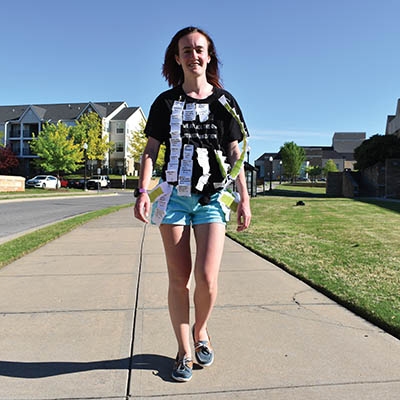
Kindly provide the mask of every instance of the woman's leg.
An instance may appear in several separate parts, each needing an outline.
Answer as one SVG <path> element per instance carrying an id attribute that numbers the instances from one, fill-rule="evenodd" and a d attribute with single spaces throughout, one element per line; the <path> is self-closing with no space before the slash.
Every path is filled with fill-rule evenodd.
<path id="1" fill-rule="evenodd" d="M 160 230 L 164 246 L 168 271 L 169 280 L 168 297 L 168 303 L 171 322 L 178 342 L 178 351 L 180 360 L 185 355 L 191 358 L 190 335 L 190 308 L 189 293 L 190 277 L 192 264 L 190 246 L 190 226 L 170 225 L 165 224 L 160 226 Z"/>
<path id="2" fill-rule="evenodd" d="M 194 334 L 196 342 L 200 340 L 208 340 L 207 327 L 207 323 L 216 300 L 218 289 L 218 276 L 223 252 L 225 235 L 225 225 L 217 223 L 195 225 L 194 229 L 197 247 L 194 273 L 196 285 L 194 296 L 195 312 L 195 330 Z"/>

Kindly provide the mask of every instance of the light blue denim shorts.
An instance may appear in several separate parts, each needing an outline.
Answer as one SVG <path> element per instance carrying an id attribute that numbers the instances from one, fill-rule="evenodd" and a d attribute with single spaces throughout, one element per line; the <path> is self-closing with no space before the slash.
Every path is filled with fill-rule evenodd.
<path id="1" fill-rule="evenodd" d="M 193 194 L 189 197 L 182 196 L 178 196 L 176 186 L 174 188 L 167 206 L 166 214 L 161 223 L 163 224 L 184 225 L 195 225 L 211 223 L 219 223 L 226 224 L 226 217 L 218 198 L 220 193 L 218 192 L 211 196 L 209 204 L 205 205 L 201 205 L 198 200 L 203 196 L 199 194 Z M 153 203 L 152 214 L 157 207 L 157 201 Z"/>

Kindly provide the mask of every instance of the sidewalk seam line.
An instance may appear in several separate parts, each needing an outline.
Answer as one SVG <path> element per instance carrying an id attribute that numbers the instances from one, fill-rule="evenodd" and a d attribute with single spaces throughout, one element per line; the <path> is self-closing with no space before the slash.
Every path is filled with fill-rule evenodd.
<path id="1" fill-rule="evenodd" d="M 141 395 L 140 398 L 154 398 L 173 397 L 215 395 L 233 393 L 237 394 L 242 393 L 269 392 L 282 390 L 291 391 L 301 389 L 305 389 L 337 387 L 372 385 L 378 385 L 395 384 L 400 383 L 400 380 L 396 379 L 390 380 L 353 381 L 343 382 L 321 383 L 299 384 L 284 386 L 277 386 L 250 388 L 235 388 L 223 390 L 196 392 L 183 392 L 172 394 L 159 394 Z M 131 399 L 139 398 L 139 396 L 131 396 Z"/>
<path id="2" fill-rule="evenodd" d="M 142 239 L 140 244 L 139 259 L 137 275 L 137 279 L 135 295 L 135 302 L 133 312 L 133 320 L 131 341 L 130 352 L 130 357 L 127 382 L 126 393 L 126 399 L 129 399 L 131 397 L 130 390 L 132 375 L 133 360 L 134 348 L 134 342 L 136 327 L 137 316 L 138 310 L 139 294 L 141 277 L 143 260 L 143 254 L 144 242 L 146 234 L 146 229 L 147 225 L 144 224 Z"/>

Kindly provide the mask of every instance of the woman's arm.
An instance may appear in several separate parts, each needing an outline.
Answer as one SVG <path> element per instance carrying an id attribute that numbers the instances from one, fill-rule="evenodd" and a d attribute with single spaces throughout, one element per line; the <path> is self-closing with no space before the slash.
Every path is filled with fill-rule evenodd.
<path id="1" fill-rule="evenodd" d="M 240 201 L 238 205 L 237 214 L 237 231 L 242 231 L 248 228 L 250 224 L 251 218 L 250 200 L 247 189 L 244 168 L 241 168 L 240 172 L 236 180 L 237 191 L 239 192 L 240 197 Z M 241 152 L 237 141 L 234 141 L 229 144 L 228 151 L 228 161 L 232 167 L 240 157 Z"/>
<path id="2" fill-rule="evenodd" d="M 158 155 L 160 145 L 159 141 L 149 136 L 144 152 L 142 156 L 141 162 L 139 182 L 139 188 L 149 189 L 149 187 L 153 171 L 153 168 Z M 148 223 L 149 221 L 148 217 L 149 217 L 151 205 L 150 199 L 147 193 L 143 193 L 138 196 L 135 204 L 134 213 L 135 217 L 143 222 Z"/>

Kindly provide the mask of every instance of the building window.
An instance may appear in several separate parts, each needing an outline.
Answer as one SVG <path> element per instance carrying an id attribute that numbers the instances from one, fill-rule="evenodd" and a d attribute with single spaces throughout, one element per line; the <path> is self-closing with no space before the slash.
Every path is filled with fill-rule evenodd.
<path id="1" fill-rule="evenodd" d="M 116 144 L 116 152 L 124 152 L 124 143 L 118 142 Z"/>
<path id="2" fill-rule="evenodd" d="M 124 128 L 117 128 L 116 131 L 117 134 L 123 134 L 124 132 Z"/>
<path id="3" fill-rule="evenodd" d="M 32 155 L 32 153 L 30 147 L 30 141 L 24 141 L 23 144 L 23 155 Z"/>
<path id="4" fill-rule="evenodd" d="M 39 129 L 38 124 L 24 124 L 23 133 L 23 137 L 28 138 L 34 137 L 33 136 L 33 134 L 37 134 L 38 130 Z"/>
<path id="5" fill-rule="evenodd" d="M 10 141 L 11 149 L 12 151 L 16 156 L 20 156 L 20 142 L 19 140 L 17 141 Z"/>
<path id="6" fill-rule="evenodd" d="M 10 138 L 17 138 L 21 136 L 21 127 L 22 126 L 13 124 L 11 127 L 9 135 Z"/>

